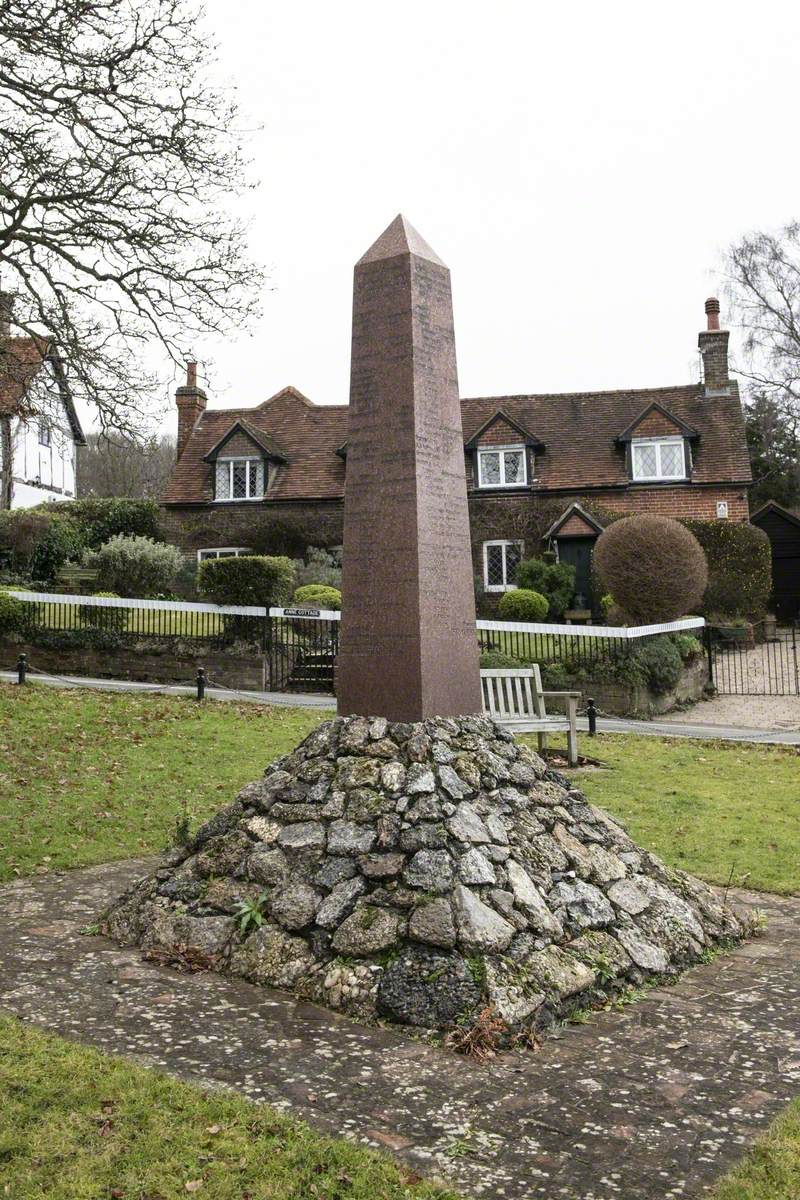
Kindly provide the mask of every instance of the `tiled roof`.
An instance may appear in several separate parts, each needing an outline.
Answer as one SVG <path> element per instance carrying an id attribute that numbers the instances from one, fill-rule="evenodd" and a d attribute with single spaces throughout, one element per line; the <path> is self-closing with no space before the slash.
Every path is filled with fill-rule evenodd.
<path id="1" fill-rule="evenodd" d="M 7 337 L 0 338 L 0 413 L 7 415 L 24 414 L 26 392 L 29 385 L 41 368 L 48 352 L 48 345 L 45 340 L 29 337 Z M 85 445 L 85 439 L 66 380 L 61 362 L 56 357 L 51 358 L 61 396 L 75 441 Z"/>
<path id="2" fill-rule="evenodd" d="M 541 488 L 578 490 L 584 487 L 628 484 L 624 453 L 614 442 L 654 401 L 699 434 L 699 439 L 693 449 L 693 482 L 749 481 L 751 477 L 742 410 L 736 388 L 727 396 L 705 397 L 701 384 L 678 387 L 567 394 L 491 397 L 462 400 L 462 416 L 465 441 L 500 407 L 518 423 L 534 431 L 547 448 L 536 459 L 536 477 Z"/>
<path id="3" fill-rule="evenodd" d="M 501 409 L 518 425 L 533 432 L 546 446 L 536 457 L 537 486 L 546 489 L 580 489 L 628 484 L 625 456 L 616 441 L 647 408 L 656 403 L 700 434 L 693 450 L 693 480 L 700 482 L 743 482 L 751 479 L 741 406 L 735 386 L 730 395 L 705 398 L 701 385 L 591 393 L 486 397 L 461 400 L 465 444 Z M 347 440 L 348 405 L 316 406 L 293 388 L 286 388 L 257 407 L 248 409 L 205 410 L 196 426 L 177 465 L 164 500 L 169 503 L 196 503 L 213 499 L 211 467 L 202 460 L 239 419 L 269 436 L 289 460 L 280 466 L 270 491 L 271 500 L 340 499 L 344 494 L 345 462 L 337 452 Z"/>
<path id="4" fill-rule="evenodd" d="M 255 408 L 218 410 L 207 409 L 197 423 L 177 464 L 165 496 L 165 502 L 195 502 L 213 499 L 212 470 L 202 459 L 225 435 L 238 420 L 268 436 L 288 461 L 279 467 L 270 488 L 270 499 L 340 499 L 344 492 L 345 462 L 335 451 L 346 440 L 348 406 L 316 406 L 294 388 L 286 388 Z"/>

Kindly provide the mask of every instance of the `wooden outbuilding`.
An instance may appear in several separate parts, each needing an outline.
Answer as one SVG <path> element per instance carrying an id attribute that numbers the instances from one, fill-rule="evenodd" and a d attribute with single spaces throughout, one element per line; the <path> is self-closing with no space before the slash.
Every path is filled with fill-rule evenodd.
<path id="1" fill-rule="evenodd" d="M 764 531 L 770 539 L 772 551 L 773 592 L 771 602 L 774 611 L 781 621 L 797 620 L 800 615 L 800 512 L 787 509 L 770 500 L 751 516 L 751 523 Z"/>

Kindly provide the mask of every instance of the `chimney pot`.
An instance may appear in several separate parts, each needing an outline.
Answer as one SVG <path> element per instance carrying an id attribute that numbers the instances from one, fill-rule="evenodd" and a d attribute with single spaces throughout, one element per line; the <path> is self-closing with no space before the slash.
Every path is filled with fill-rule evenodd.
<path id="1" fill-rule="evenodd" d="M 194 359 L 186 362 L 186 382 L 178 387 L 176 393 L 176 403 L 178 410 L 177 458 L 179 458 L 191 436 L 193 430 L 200 419 L 206 407 L 206 392 L 197 385 L 197 363 Z"/>
<path id="2" fill-rule="evenodd" d="M 707 317 L 707 329 L 710 331 L 718 331 L 720 328 L 719 313 L 720 315 L 720 303 L 717 297 L 709 297 L 705 302 L 705 310 Z"/>

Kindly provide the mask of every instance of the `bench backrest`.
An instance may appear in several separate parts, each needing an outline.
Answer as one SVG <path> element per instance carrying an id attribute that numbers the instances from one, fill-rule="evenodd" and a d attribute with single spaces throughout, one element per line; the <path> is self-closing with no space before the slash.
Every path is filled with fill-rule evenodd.
<path id="1" fill-rule="evenodd" d="M 542 691 L 541 674 L 538 664 L 533 664 L 529 667 L 518 669 L 484 669 L 480 671 L 484 713 L 500 721 L 513 718 L 543 718 L 547 716 Z"/>

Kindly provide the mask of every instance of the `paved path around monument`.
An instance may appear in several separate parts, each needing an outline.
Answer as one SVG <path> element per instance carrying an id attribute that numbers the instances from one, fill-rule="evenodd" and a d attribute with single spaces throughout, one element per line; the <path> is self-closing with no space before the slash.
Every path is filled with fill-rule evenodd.
<path id="1" fill-rule="evenodd" d="M 673 720 L 643 721 L 622 718 L 600 717 L 597 724 L 598 732 L 631 733 L 640 735 L 788 745 L 800 745 L 800 730 L 780 730 Z M 37 683 L 52 686 L 86 688 L 118 692 L 149 693 L 193 696 L 197 693 L 193 686 L 148 684 L 129 681 L 70 676 L 53 676 L 37 673 L 30 677 Z M 335 709 L 335 700 L 331 695 L 248 691 L 208 687 L 205 694 L 208 699 L 258 703 L 279 706 L 310 707 L 322 710 Z M 16 683 L 16 672 L 0 671 L 0 682 Z M 578 718 L 578 729 L 585 734 L 589 731 L 586 718 Z M 588 744 L 584 741 L 582 745 L 585 751 Z"/>
<path id="2" fill-rule="evenodd" d="M 394 1153 L 425 1176 L 446 1180 L 469 1196 L 582 1200 L 646 1200 L 703 1195 L 800 1088 L 800 900 L 738 893 L 737 900 L 765 909 L 769 920 L 765 935 L 724 957 L 693 969 L 674 987 L 651 990 L 645 999 L 562 1030 L 535 1053 L 509 1054 L 485 1067 L 390 1029 L 364 1027 L 278 992 L 212 974 L 185 975 L 141 960 L 137 952 L 80 932 L 105 904 L 141 874 L 147 863 L 125 862 L 13 882 L 0 888 L 0 1008 L 63 1035 L 174 1073 L 204 1086 L 226 1086 L 301 1116 L 323 1131 L 340 1133 Z"/>

